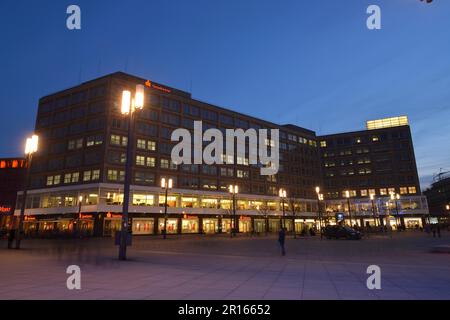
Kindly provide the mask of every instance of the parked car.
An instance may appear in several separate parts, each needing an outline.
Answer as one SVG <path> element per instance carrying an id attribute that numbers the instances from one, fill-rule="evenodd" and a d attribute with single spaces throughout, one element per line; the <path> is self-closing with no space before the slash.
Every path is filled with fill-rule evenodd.
<path id="1" fill-rule="evenodd" d="M 346 226 L 336 225 L 329 225 L 325 228 L 324 232 L 324 236 L 328 239 L 332 239 L 333 238 L 338 239 L 343 238 L 348 239 L 357 240 L 361 239 L 361 233 L 358 231 L 352 228 Z"/>

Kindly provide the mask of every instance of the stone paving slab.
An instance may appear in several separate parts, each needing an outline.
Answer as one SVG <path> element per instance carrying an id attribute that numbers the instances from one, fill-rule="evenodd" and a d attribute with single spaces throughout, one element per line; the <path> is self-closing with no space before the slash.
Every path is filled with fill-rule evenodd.
<path id="1" fill-rule="evenodd" d="M 393 234 L 393 238 L 373 237 L 359 241 L 322 240 L 318 238 L 296 239 L 288 238 L 286 244 L 288 255 L 282 258 L 276 246 L 276 237 L 240 237 L 233 239 L 226 237 L 175 237 L 165 240 L 154 237 L 135 238 L 133 247 L 128 250 L 129 261 L 119 262 L 116 258 L 118 249 L 113 246 L 111 239 L 67 240 L 23 240 L 24 250 L 5 250 L 6 243 L 0 241 L 0 299 L 69 299 L 108 299 L 235 300 L 259 299 L 264 300 L 337 299 L 450 299 L 450 255 L 430 253 L 430 248 L 450 243 L 450 235 L 444 231 L 442 238 L 431 238 L 420 232 Z M 82 272 L 82 289 L 71 291 L 66 288 L 66 267 L 71 264 L 79 265 Z M 382 274 L 382 290 L 368 290 L 366 284 L 367 277 L 366 270 L 371 263 L 380 266 Z"/>

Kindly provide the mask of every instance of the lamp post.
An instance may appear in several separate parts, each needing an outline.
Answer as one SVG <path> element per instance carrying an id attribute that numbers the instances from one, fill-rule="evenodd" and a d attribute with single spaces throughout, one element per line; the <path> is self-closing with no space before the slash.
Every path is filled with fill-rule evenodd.
<path id="1" fill-rule="evenodd" d="M 317 196 L 317 204 L 318 210 L 319 228 L 321 236 L 321 240 L 322 238 L 322 225 L 321 212 L 321 208 L 320 201 L 324 200 L 323 199 L 323 194 L 320 193 L 320 188 L 318 185 L 315 189 Z"/>
<path id="2" fill-rule="evenodd" d="M 130 189 L 132 177 L 133 150 L 134 142 L 133 138 L 134 136 L 134 115 L 135 111 L 143 109 L 144 105 L 144 85 L 137 85 L 134 98 L 131 97 L 131 92 L 127 90 L 123 91 L 122 95 L 121 112 L 123 115 L 128 116 L 128 132 L 127 149 L 125 169 L 124 194 L 122 213 L 122 219 L 120 237 L 119 256 L 119 260 L 126 260 L 127 239 L 128 235 L 129 223 L 128 213 L 130 193 Z"/>
<path id="3" fill-rule="evenodd" d="M 370 198 L 372 206 L 372 211 L 374 222 L 375 228 L 377 225 L 376 213 L 375 200 L 375 195 L 371 193 L 370 196 Z"/>
<path id="4" fill-rule="evenodd" d="M 165 194 L 164 213 L 164 224 L 163 235 L 163 239 L 166 239 L 167 231 L 167 209 L 168 205 L 167 201 L 168 197 L 168 190 L 173 188 L 173 180 L 169 178 L 167 182 L 165 178 L 162 178 L 161 181 L 161 187 L 165 190 Z"/>
<path id="5" fill-rule="evenodd" d="M 396 213 L 396 218 L 397 230 L 400 231 L 399 224 L 399 220 L 401 225 L 401 222 L 399 217 L 399 213 L 398 200 L 400 199 L 400 195 L 398 194 L 391 193 L 391 201 L 392 199 L 395 203 Z"/>
<path id="6" fill-rule="evenodd" d="M 230 236 L 233 237 L 236 233 L 236 223 L 237 225 L 236 216 L 236 193 L 237 195 L 239 191 L 239 187 L 236 185 L 230 185 L 229 188 L 229 193 L 232 194 L 232 211 L 233 213 L 230 225 Z"/>
<path id="7" fill-rule="evenodd" d="M 294 237 L 294 239 L 296 239 L 296 235 L 295 222 L 295 214 L 296 216 L 295 209 L 295 200 L 293 197 L 291 201 L 292 207 L 292 222 Z"/>
<path id="8" fill-rule="evenodd" d="M 21 209 L 19 218 L 18 231 L 16 235 L 16 249 L 20 249 L 21 236 L 23 232 L 23 225 L 25 213 L 26 204 L 30 173 L 30 168 L 31 166 L 33 153 L 37 152 L 38 148 L 38 144 L 39 138 L 37 135 L 33 135 L 32 137 L 27 139 L 26 142 L 25 152 L 27 169 L 22 198 Z"/>
<path id="9" fill-rule="evenodd" d="M 279 196 L 281 199 L 282 211 L 283 215 L 281 221 L 281 226 L 284 230 L 285 224 L 285 205 L 284 205 L 287 194 L 285 189 L 279 189 Z"/>
<path id="10" fill-rule="evenodd" d="M 76 221 L 75 219 L 74 228 L 74 233 L 77 238 L 78 231 L 82 231 L 78 229 L 80 229 L 81 217 L 81 209 L 82 205 L 83 197 L 81 194 L 78 198 L 78 215 Z"/>
<path id="11" fill-rule="evenodd" d="M 352 227 L 352 215 L 351 211 L 350 196 L 350 191 L 346 190 L 348 191 L 345 191 L 345 197 L 347 198 L 347 202 L 349 214 L 350 223 L 350 227 Z"/>

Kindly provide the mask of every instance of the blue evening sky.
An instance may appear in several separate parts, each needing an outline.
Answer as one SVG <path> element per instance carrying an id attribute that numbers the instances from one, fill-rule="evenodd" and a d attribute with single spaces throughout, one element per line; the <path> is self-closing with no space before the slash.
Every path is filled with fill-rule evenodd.
<path id="1" fill-rule="evenodd" d="M 195 98 L 279 123 L 293 123 L 324 134 L 364 129 L 365 120 L 406 114 L 410 117 L 419 172 L 424 187 L 441 167 L 450 169 L 450 0 L 436 0 L 431 4 L 413 0 L 284 0 L 276 1 L 254 0 L 130 0 L 126 1 L 110 0 L 39 1 L 1 0 L 0 5 L 0 107 L 1 112 L 0 157 L 21 155 L 25 137 L 33 131 L 38 97 L 114 71 L 124 71 L 190 92 Z M 80 5 L 82 12 L 82 31 L 69 31 L 66 27 L 66 7 L 71 4 Z M 366 27 L 366 8 L 371 4 L 378 4 L 382 10 L 382 30 L 370 32 Z"/>

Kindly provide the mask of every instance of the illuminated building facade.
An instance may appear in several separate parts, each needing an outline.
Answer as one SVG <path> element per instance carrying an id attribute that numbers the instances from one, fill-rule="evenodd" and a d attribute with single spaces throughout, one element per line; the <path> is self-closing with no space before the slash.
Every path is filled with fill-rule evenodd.
<path id="1" fill-rule="evenodd" d="M 35 132 L 40 138 L 39 151 L 34 155 L 31 170 L 30 189 L 27 203 L 25 229 L 28 234 L 79 233 L 100 236 L 110 236 L 120 228 L 127 143 L 134 143 L 131 196 L 129 212 L 133 234 L 159 234 L 164 226 L 164 193 L 160 186 L 161 178 L 173 179 L 174 185 L 168 196 L 169 215 L 167 225 L 167 233 L 212 233 L 229 232 L 232 205 L 228 185 L 239 185 L 236 205 L 240 232 L 274 232 L 278 230 L 283 211 L 278 192 L 280 188 L 287 190 L 285 205 L 285 225 L 289 231 L 295 228 L 298 232 L 317 223 L 318 207 L 315 186 L 322 186 L 327 193 L 322 174 L 322 148 L 318 144 L 326 138 L 316 136 L 314 131 L 291 125 L 279 125 L 193 99 L 192 94 L 123 73 L 115 73 L 40 99 Z M 247 158 L 235 157 L 233 165 L 174 165 L 171 160 L 171 151 L 174 145 L 170 140 L 173 129 L 186 128 L 192 132 L 194 121 L 203 121 L 203 129 L 216 128 L 223 132 L 227 129 L 280 129 L 280 170 L 276 176 L 261 176 L 259 165 L 250 165 Z M 144 109 L 136 112 L 135 136 L 132 142 L 127 139 L 127 119 L 120 112 L 122 90 L 135 88 L 136 84 L 144 84 L 146 88 Z M 416 196 L 421 199 L 420 190 L 416 189 Z M 22 198 L 19 192 L 18 204 Z"/>
<path id="2" fill-rule="evenodd" d="M 4 158 L 0 160 L 0 229 L 8 228 L 15 208 L 17 192 L 21 190 L 24 181 L 26 169 L 26 162 L 24 158 Z"/>

